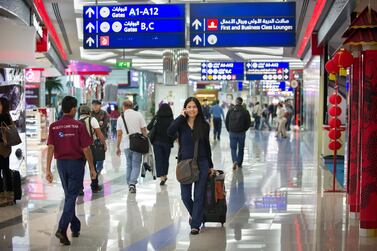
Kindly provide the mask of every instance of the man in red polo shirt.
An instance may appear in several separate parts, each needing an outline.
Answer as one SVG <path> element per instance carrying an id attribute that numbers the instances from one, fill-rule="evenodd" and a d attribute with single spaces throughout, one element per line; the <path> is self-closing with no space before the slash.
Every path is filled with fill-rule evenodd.
<path id="1" fill-rule="evenodd" d="M 47 161 L 46 174 L 46 179 L 51 183 L 53 180 L 53 175 L 51 171 L 51 164 L 53 156 L 57 159 L 57 167 L 65 195 L 65 200 L 63 212 L 59 222 L 59 226 L 55 236 L 60 239 L 60 243 L 64 245 L 71 245 L 66 233 L 69 223 L 72 233 L 72 237 L 79 237 L 81 225 L 80 220 L 76 217 L 75 210 L 76 200 L 83 182 L 85 162 L 88 160 L 91 178 L 93 179 L 97 176 L 93 163 L 93 157 L 90 148 L 92 141 L 83 123 L 74 119 L 77 109 L 77 99 L 71 96 L 66 96 L 62 102 L 62 109 L 64 116 L 58 121 L 51 124 L 49 128 Z"/>

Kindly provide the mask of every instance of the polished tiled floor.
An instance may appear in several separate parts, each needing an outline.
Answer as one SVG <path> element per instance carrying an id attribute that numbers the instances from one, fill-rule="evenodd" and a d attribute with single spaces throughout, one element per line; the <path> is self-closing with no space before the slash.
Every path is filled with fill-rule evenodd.
<path id="1" fill-rule="evenodd" d="M 103 176 L 104 192 L 99 194 L 91 194 L 88 179 L 85 184 L 85 196 L 78 199 L 77 213 L 82 223 L 81 237 L 73 240 L 71 247 L 60 247 L 58 241 L 54 236 L 62 206 L 63 192 L 57 176 L 53 184 L 47 184 L 42 178 L 41 170 L 45 156 L 44 148 L 31 152 L 32 160 L 29 164 L 29 174 L 33 175 L 24 186 L 25 194 L 24 199 L 12 207 L 0 208 L 0 250 L 121 250 L 125 251 L 164 250 L 205 250 L 209 251 L 234 250 L 282 250 L 286 251 L 327 250 L 377 250 L 377 238 L 359 238 L 357 220 L 351 219 L 346 212 L 345 199 L 344 194 L 321 194 L 318 185 L 321 174 L 317 166 L 314 133 L 291 133 L 289 139 L 275 139 L 273 132 L 248 132 L 245 154 L 245 164 L 243 168 L 233 172 L 231 166 L 229 142 L 225 131 L 220 142 L 213 142 L 213 157 L 216 168 L 226 171 L 226 181 L 228 208 L 227 222 L 222 228 L 220 224 L 207 224 L 198 236 L 189 236 L 188 215 L 180 199 L 179 185 L 174 176 L 175 148 L 170 160 L 171 168 L 167 185 L 162 187 L 148 175 L 138 186 L 136 195 L 129 194 L 125 181 L 125 169 L 124 156 L 120 159 L 116 157 L 113 143 L 105 165 Z"/>

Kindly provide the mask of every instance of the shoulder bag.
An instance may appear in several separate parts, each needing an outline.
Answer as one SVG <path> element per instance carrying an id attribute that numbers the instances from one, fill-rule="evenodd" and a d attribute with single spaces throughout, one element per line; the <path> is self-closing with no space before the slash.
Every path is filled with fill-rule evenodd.
<path id="1" fill-rule="evenodd" d="M 137 133 L 129 134 L 128 128 L 124 117 L 124 113 L 121 114 L 122 118 L 126 131 L 129 136 L 130 144 L 130 150 L 138 153 L 145 154 L 149 152 L 149 138 L 140 133 Z"/>
<path id="2" fill-rule="evenodd" d="M 198 151 L 199 140 L 196 140 L 194 150 L 194 154 L 193 159 L 188 159 L 179 161 L 176 168 L 176 176 L 178 181 L 182 184 L 191 184 L 195 182 L 199 179 L 199 168 L 197 159 Z"/>
<path id="3" fill-rule="evenodd" d="M 7 125 L 6 123 L 2 122 L 1 127 L 1 135 L 4 145 L 9 146 L 14 146 L 19 144 L 22 143 L 21 139 L 18 133 L 17 126 L 16 128 L 15 124 Z"/>

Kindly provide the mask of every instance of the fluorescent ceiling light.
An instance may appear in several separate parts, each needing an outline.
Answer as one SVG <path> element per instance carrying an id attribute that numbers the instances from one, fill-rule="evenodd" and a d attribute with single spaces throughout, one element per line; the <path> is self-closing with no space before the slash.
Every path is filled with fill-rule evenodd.
<path id="1" fill-rule="evenodd" d="M 92 1 L 74 0 L 74 5 L 75 13 L 78 13 L 82 12 L 84 4 L 85 5 L 94 5 L 98 4 L 94 0 Z M 115 0 L 99 0 L 100 4 L 118 4 L 119 2 Z"/>
<path id="2" fill-rule="evenodd" d="M 162 65 L 160 66 L 144 66 L 140 67 L 141 69 L 154 70 L 162 70 Z"/>
<path id="3" fill-rule="evenodd" d="M 163 55 L 163 51 L 151 50 L 146 50 L 142 51 L 136 54 L 139 55 L 149 55 L 158 56 L 162 57 Z"/>
<path id="4" fill-rule="evenodd" d="M 242 57 L 246 60 L 251 60 L 257 62 L 262 62 L 266 61 L 271 62 L 288 62 L 297 63 L 301 63 L 303 62 L 299 59 L 287 57 L 277 56 L 258 55 L 249 54 L 243 53 L 235 53 L 238 55 Z"/>
<path id="5" fill-rule="evenodd" d="M 201 80 L 201 76 L 197 75 L 191 75 L 190 73 L 189 78 L 189 79 L 197 81 L 200 81 Z"/>
<path id="6" fill-rule="evenodd" d="M 229 49 L 236 52 L 256 53 L 260 54 L 275 55 L 283 55 L 284 51 L 283 47 L 279 47 L 273 48 L 274 47 L 269 48 L 261 47 L 233 47 Z"/>
<path id="7" fill-rule="evenodd" d="M 105 60 L 105 63 L 113 65 L 117 64 L 116 63 L 116 59 L 112 58 L 113 59 L 109 59 Z"/>
<path id="8" fill-rule="evenodd" d="M 76 18 L 76 23 L 77 29 L 78 39 L 79 41 L 83 41 L 83 18 Z"/>
<path id="9" fill-rule="evenodd" d="M 141 65 L 141 63 L 145 64 L 150 63 L 161 63 L 162 65 L 162 58 L 158 59 L 148 59 L 136 58 L 131 60 L 133 61 L 131 62 L 136 63 L 140 63 Z"/>
<path id="10" fill-rule="evenodd" d="M 189 72 L 201 72 L 201 67 L 189 67 Z"/>
<path id="11" fill-rule="evenodd" d="M 280 56 L 265 55 L 255 54 L 241 53 L 237 53 L 235 54 L 241 57 L 245 60 L 262 59 L 264 59 L 270 61 L 270 59 L 280 59 L 284 57 Z"/>
<path id="12" fill-rule="evenodd" d="M 189 57 L 194 59 L 211 60 L 230 60 L 230 57 L 227 56 L 222 54 L 190 54 L 190 56 Z"/>
<path id="13" fill-rule="evenodd" d="M 105 52 L 99 53 L 95 52 L 93 53 L 89 53 L 82 47 L 80 47 L 80 55 L 81 59 L 92 60 L 104 60 L 108 58 L 116 56 L 116 54 L 112 52 Z"/>

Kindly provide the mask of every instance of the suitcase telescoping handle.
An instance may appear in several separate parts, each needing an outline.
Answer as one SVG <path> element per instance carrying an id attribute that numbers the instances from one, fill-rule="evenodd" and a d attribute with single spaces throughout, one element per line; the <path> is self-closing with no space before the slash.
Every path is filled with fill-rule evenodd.
<path id="1" fill-rule="evenodd" d="M 216 176 L 214 175 L 210 175 L 209 178 L 210 195 L 210 201 L 208 201 L 208 203 L 210 206 L 210 208 L 215 208 L 216 204 L 216 187 L 215 189 Z"/>

